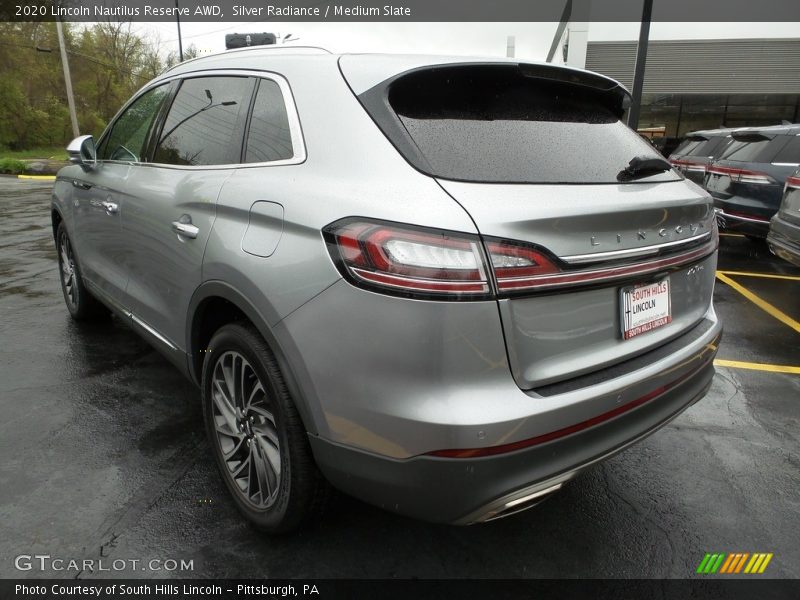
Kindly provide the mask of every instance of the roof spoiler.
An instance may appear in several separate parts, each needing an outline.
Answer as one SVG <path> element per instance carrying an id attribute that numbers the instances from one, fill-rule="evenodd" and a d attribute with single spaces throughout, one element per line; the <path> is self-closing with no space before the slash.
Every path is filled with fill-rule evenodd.
<path id="1" fill-rule="evenodd" d="M 731 133 L 732 138 L 737 141 L 748 142 L 764 141 L 774 139 L 775 135 L 757 131 L 735 131 Z"/>

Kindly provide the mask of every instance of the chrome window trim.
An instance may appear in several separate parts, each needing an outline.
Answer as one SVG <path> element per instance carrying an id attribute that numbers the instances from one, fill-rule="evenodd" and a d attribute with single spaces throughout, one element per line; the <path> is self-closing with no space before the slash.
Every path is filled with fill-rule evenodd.
<path id="1" fill-rule="evenodd" d="M 704 240 L 712 235 L 710 231 L 683 239 L 639 248 L 576 255 L 562 256 L 558 258 L 570 264 L 578 264 L 603 261 L 608 260 L 640 257 L 655 254 L 664 249 L 683 245 Z"/>
<path id="2" fill-rule="evenodd" d="M 105 160 L 97 161 L 104 164 L 121 164 L 125 165 L 183 170 L 218 170 L 296 165 L 301 164 L 307 159 L 307 152 L 298 111 L 291 87 L 285 77 L 276 72 L 244 69 L 213 69 L 172 75 L 167 77 L 161 78 L 144 88 L 126 103 L 100 138 L 99 143 L 121 115 L 135 100 L 155 87 L 178 80 L 183 80 L 204 77 L 238 76 L 265 79 L 275 82 L 280 88 L 286 110 L 293 150 L 293 158 L 254 163 L 237 163 L 206 165 L 177 165 L 153 162 L 144 162 Z"/>

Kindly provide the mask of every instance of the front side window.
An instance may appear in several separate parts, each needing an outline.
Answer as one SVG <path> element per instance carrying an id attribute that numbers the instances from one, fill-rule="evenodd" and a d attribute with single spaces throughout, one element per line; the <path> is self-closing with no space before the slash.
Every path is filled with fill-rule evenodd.
<path id="1" fill-rule="evenodd" d="M 160 134 L 154 157 L 154 163 L 181 165 L 207 165 L 234 164 L 240 161 L 243 132 L 243 124 L 250 100 L 253 83 L 251 79 L 244 77 L 200 77 L 184 80 L 170 109 Z"/>
<path id="2" fill-rule="evenodd" d="M 245 156 L 245 163 L 276 161 L 292 158 L 294 153 L 285 102 L 279 85 L 273 80 L 261 79 L 256 97 L 249 128 Z"/>
<path id="3" fill-rule="evenodd" d="M 128 162 L 139 162 L 142 158 L 150 129 L 169 90 L 169 83 L 148 91 L 135 100 L 115 122 L 109 135 L 102 141 L 98 150 L 98 158 L 102 160 L 108 160 Z"/>

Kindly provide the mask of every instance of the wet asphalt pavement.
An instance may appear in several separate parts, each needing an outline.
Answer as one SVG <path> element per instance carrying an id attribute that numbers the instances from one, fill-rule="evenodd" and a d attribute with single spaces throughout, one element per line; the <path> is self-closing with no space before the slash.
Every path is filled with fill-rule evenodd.
<path id="1" fill-rule="evenodd" d="M 51 182 L 0 178 L 0 501 L 0 577 L 94 577 L 93 572 L 16 571 L 13 558 L 21 554 L 44 554 L 69 559 L 192 559 L 194 571 L 181 573 L 130 568 L 114 575 L 136 576 L 354 578 L 691 577 L 705 552 L 774 552 L 767 574 L 774 577 L 800 577 L 800 375 L 720 367 L 709 395 L 659 432 L 570 483 L 560 494 L 531 511 L 486 525 L 463 528 L 432 525 L 398 517 L 351 499 L 341 499 L 323 526 L 288 537 L 268 538 L 250 529 L 237 514 L 215 470 L 201 424 L 199 392 L 152 349 L 116 320 L 100 326 L 78 326 L 68 318 L 60 290 L 48 209 Z M 717 283 L 716 305 L 727 330 L 718 357 L 726 360 L 800 366 L 800 335 L 723 283 Z M 800 270 L 771 256 L 766 248 L 739 237 L 723 237 L 719 269 L 800 276 Z M 794 319 L 800 321 L 800 280 L 731 277 Z"/>

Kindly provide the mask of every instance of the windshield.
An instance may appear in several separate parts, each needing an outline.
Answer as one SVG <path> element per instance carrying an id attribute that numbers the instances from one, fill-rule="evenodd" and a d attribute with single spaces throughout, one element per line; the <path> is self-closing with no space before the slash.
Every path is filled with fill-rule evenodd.
<path id="1" fill-rule="evenodd" d="M 410 153 L 394 139 L 395 144 L 418 169 L 437 177 L 463 181 L 517 183 L 617 183 L 617 176 L 634 157 L 660 157 L 653 147 L 620 121 L 621 109 L 618 98 L 607 91 L 565 81 L 526 76 L 521 69 L 502 66 L 473 65 L 427 69 L 402 76 L 390 85 L 388 97 L 389 107 L 403 126 L 398 130 L 411 138 Z M 637 181 L 670 180 L 678 178 L 673 172 L 652 174 Z"/>

